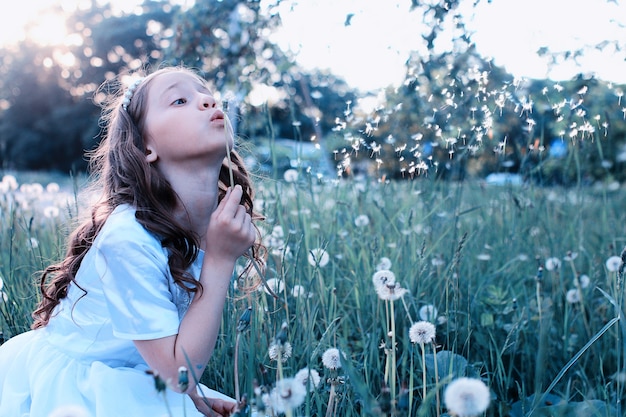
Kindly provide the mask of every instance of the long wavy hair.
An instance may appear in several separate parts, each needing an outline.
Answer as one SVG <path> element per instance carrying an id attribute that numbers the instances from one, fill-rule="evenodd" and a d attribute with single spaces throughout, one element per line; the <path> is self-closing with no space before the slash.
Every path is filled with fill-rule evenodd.
<path id="1" fill-rule="evenodd" d="M 33 330 L 47 325 L 55 308 L 67 295 L 70 284 L 78 285 L 75 278 L 82 261 L 108 217 L 116 207 L 122 204 L 128 204 L 136 208 L 136 220 L 150 231 L 160 237 L 162 246 L 167 249 L 169 256 L 168 264 L 175 282 L 186 291 L 193 293 L 203 290 L 201 284 L 186 272 L 199 254 L 199 238 L 181 225 L 172 215 L 178 203 L 178 198 L 173 188 L 163 175 L 146 161 L 146 152 L 143 135 L 146 112 L 147 94 L 153 79 L 166 72 L 183 71 L 197 77 L 203 83 L 207 82 L 193 70 L 182 67 L 164 67 L 146 76 L 136 88 L 126 110 L 123 106 L 124 92 L 121 87 L 103 106 L 101 125 L 104 135 L 97 148 L 88 154 L 89 158 L 91 181 L 101 196 L 91 207 L 90 216 L 81 222 L 69 236 L 66 255 L 63 260 L 46 268 L 40 277 L 39 284 L 42 297 L 33 314 Z M 242 159 L 236 151 L 232 150 L 229 158 L 225 158 L 219 176 L 219 201 L 223 198 L 230 183 L 231 172 L 235 184 L 241 185 L 243 192 L 242 203 L 255 221 L 262 218 L 254 209 L 253 199 L 254 195 L 251 179 Z M 249 254 L 248 270 L 252 261 L 263 266 L 264 249 L 259 235 Z"/>

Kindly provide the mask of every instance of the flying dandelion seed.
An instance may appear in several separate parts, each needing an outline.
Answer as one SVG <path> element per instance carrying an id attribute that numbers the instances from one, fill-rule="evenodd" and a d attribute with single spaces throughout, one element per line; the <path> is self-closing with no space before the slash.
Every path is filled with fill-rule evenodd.
<path id="1" fill-rule="evenodd" d="M 427 344 L 433 342 L 435 339 L 436 334 L 436 330 L 435 326 L 431 323 L 427 321 L 420 321 L 415 323 L 410 327 L 409 332 L 409 337 L 412 343 L 419 344 Z"/>
<path id="2" fill-rule="evenodd" d="M 270 397 L 269 397 L 271 408 L 278 413 L 285 413 L 299 406 L 304 402 L 307 393 L 303 384 L 293 378 L 285 378 L 278 381 L 275 387 L 270 393 Z"/>
<path id="3" fill-rule="evenodd" d="M 342 367 L 341 360 L 340 355 L 341 357 L 341 352 L 336 348 L 329 348 L 323 353 L 322 358 L 322 362 L 325 368 L 332 370 L 336 370 Z"/>
<path id="4" fill-rule="evenodd" d="M 424 305 L 419 309 L 418 314 L 421 320 L 423 321 L 427 321 L 432 322 L 437 318 L 438 312 L 437 308 L 435 306 L 431 305 Z"/>
<path id="5" fill-rule="evenodd" d="M 317 370 L 307 368 L 303 368 L 295 374 L 294 379 L 300 382 L 310 392 L 314 391 L 318 387 L 321 380 L 320 376 Z"/>
<path id="6" fill-rule="evenodd" d="M 546 258 L 545 265 L 546 270 L 551 271 L 557 270 L 560 268 L 561 264 L 561 260 L 555 257 L 552 257 L 547 259 Z"/>
<path id="7" fill-rule="evenodd" d="M 387 269 L 382 269 L 373 274 L 372 279 L 373 285 L 374 283 L 375 288 L 388 284 L 395 284 L 395 274 L 391 271 Z"/>
<path id="8" fill-rule="evenodd" d="M 320 248 L 316 248 L 309 251 L 307 257 L 308 263 L 312 266 L 316 266 L 323 267 L 327 265 L 330 259 L 328 253 L 324 249 Z"/>
<path id="9" fill-rule="evenodd" d="M 489 389 L 481 380 L 470 378 L 463 377 L 453 380 L 446 388 L 444 394 L 444 401 L 447 408 L 453 415 L 460 417 L 472 417 L 477 416 L 485 411 L 489 405 L 490 401 L 490 394 Z"/>
<path id="10" fill-rule="evenodd" d="M 618 256 L 612 256 L 607 259 L 605 264 L 608 271 L 613 272 L 614 272 L 618 271 L 621 265 L 622 259 Z"/>
<path id="11" fill-rule="evenodd" d="M 358 216 L 357 216 L 354 221 L 355 225 L 358 227 L 365 227 L 365 226 L 369 225 L 370 221 L 368 216 L 363 214 Z"/>

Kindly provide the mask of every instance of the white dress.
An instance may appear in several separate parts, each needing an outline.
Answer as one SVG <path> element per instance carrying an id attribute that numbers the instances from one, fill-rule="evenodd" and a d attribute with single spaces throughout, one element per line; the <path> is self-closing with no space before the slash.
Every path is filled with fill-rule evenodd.
<path id="1" fill-rule="evenodd" d="M 0 417 L 48 417 L 56 410 L 73 407 L 88 411 L 89 417 L 192 417 L 201 416 L 189 397 L 167 389 L 164 393 L 156 390 L 153 376 L 147 374 L 148 367 L 132 341 L 155 339 L 177 334 L 180 322 L 192 299 L 173 280 L 167 265 L 167 253 L 157 238 L 136 221 L 134 208 L 123 205 L 114 210 L 83 260 L 76 278 L 78 285 L 71 285 L 67 295 L 56 308 L 47 327 L 17 335 L 0 346 Z M 194 277 L 198 277 L 203 256 L 202 252 L 189 270 Z M 209 397 L 229 398 L 204 387 L 202 392 Z"/>

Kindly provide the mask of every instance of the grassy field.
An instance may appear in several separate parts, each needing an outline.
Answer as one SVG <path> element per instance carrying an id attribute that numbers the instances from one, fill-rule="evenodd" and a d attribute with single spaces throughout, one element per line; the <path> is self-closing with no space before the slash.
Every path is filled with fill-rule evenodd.
<path id="1" fill-rule="evenodd" d="M 486 416 L 621 415 L 620 403 L 625 397 L 626 370 L 624 361 L 626 323 L 622 322 L 623 288 L 620 257 L 625 244 L 625 190 L 613 187 L 554 189 L 530 186 L 508 187 L 488 186 L 479 182 L 445 183 L 422 179 L 387 183 L 352 180 L 319 183 L 302 176 L 294 182 L 263 181 L 260 185 L 257 202 L 267 218 L 262 225 L 270 255 L 265 276 L 278 298 L 261 289 L 253 297 L 241 298 L 235 288 L 225 311 L 219 343 L 203 380 L 232 396 L 239 392 L 260 409 L 263 395 L 277 386 L 290 394 L 285 384 L 303 368 L 312 370 L 311 381 L 318 382 L 293 411 L 288 404 L 284 413 L 289 416 L 442 416 L 450 411 L 445 387 L 462 376 L 483 381 L 491 392 Z M 0 329 L 7 338 L 30 328 L 30 312 L 37 300 L 35 281 L 37 271 L 61 256 L 68 226 L 80 209 L 69 179 L 5 176 L 0 189 Z M 416 342 L 408 331 L 419 321 L 433 323 L 436 334 L 433 341 Z M 249 325 L 237 327 L 244 312 L 250 311 Z"/>

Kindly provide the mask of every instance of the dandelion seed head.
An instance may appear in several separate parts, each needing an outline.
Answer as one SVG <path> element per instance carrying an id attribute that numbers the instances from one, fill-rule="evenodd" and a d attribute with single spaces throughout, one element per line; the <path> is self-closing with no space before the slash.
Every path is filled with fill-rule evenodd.
<path id="1" fill-rule="evenodd" d="M 545 265 L 546 270 L 551 271 L 557 270 L 561 267 L 561 262 L 559 258 L 553 257 L 551 257 L 547 259 L 546 258 Z"/>
<path id="2" fill-rule="evenodd" d="M 273 341 L 270 345 L 268 351 L 268 355 L 271 361 L 277 361 L 280 356 L 281 362 L 285 363 L 292 355 L 292 345 L 287 341 L 283 343 L 278 343 L 277 341 Z"/>
<path id="3" fill-rule="evenodd" d="M 46 192 L 50 193 L 51 194 L 55 194 L 59 192 L 60 191 L 60 187 L 58 183 L 54 182 L 50 182 L 46 187 Z"/>
<path id="4" fill-rule="evenodd" d="M 269 396 L 269 401 L 272 409 L 278 413 L 284 413 L 299 406 L 304 402 L 307 393 L 303 384 L 294 378 L 283 378 L 277 382 L 275 388 L 272 389 Z"/>
<path id="5" fill-rule="evenodd" d="M 391 260 L 387 257 L 381 257 L 376 267 L 376 270 L 379 271 L 384 270 L 388 270 L 391 268 L 392 264 Z"/>
<path id="6" fill-rule="evenodd" d="M 388 284 L 395 284 L 395 274 L 391 271 L 387 269 L 383 269 L 379 270 L 373 274 L 372 279 L 375 288 L 379 288 L 377 287 Z"/>
<path id="7" fill-rule="evenodd" d="M 32 237 L 29 240 L 29 244 L 32 249 L 34 249 L 38 248 L 39 244 L 39 242 L 36 238 Z"/>
<path id="8" fill-rule="evenodd" d="M 60 212 L 58 207 L 54 206 L 48 206 L 43 209 L 43 215 L 47 218 L 54 218 L 58 217 Z"/>
<path id="9" fill-rule="evenodd" d="M 365 227 L 365 226 L 369 225 L 370 221 L 368 216 L 363 214 L 358 216 L 357 216 L 354 221 L 355 225 L 358 227 Z"/>
<path id="10" fill-rule="evenodd" d="M 427 321 L 420 321 L 415 323 L 410 327 L 409 332 L 409 337 L 412 343 L 421 344 L 425 344 L 433 342 L 435 338 L 436 334 L 436 330 L 435 326 L 431 323 Z"/>
<path id="11" fill-rule="evenodd" d="M 328 254 L 324 249 L 320 248 L 316 248 L 309 251 L 307 258 L 309 264 L 313 266 L 317 266 L 322 267 L 326 266 L 328 263 L 330 258 Z"/>
<path id="12" fill-rule="evenodd" d="M 399 283 L 395 282 L 393 283 L 389 283 L 382 285 L 376 287 L 376 291 L 378 296 L 381 300 L 391 301 L 395 301 L 401 298 L 409 292 L 407 288 L 403 288 Z"/>
<path id="13" fill-rule="evenodd" d="M 285 287 L 284 283 L 281 279 L 277 278 L 270 278 L 266 280 L 267 287 L 268 287 L 276 294 L 282 293 L 284 291 Z M 258 287 L 259 292 L 260 291 L 265 291 L 268 295 L 272 295 L 271 294 L 264 284 Z"/>
<path id="14" fill-rule="evenodd" d="M 3 188 L 7 190 L 8 191 L 13 191 L 17 190 L 19 186 L 16 177 L 12 175 L 4 175 L 1 182 L 3 186 Z"/>
<path id="15" fill-rule="evenodd" d="M 311 294 L 307 292 L 305 288 L 301 285 L 294 285 L 291 290 L 291 295 L 295 298 L 303 297 L 307 297 L 307 298 L 311 296 Z"/>
<path id="16" fill-rule="evenodd" d="M 605 264 L 608 271 L 613 272 L 614 272 L 618 271 L 622 261 L 620 257 L 618 256 L 611 256 L 606 260 Z"/>
<path id="17" fill-rule="evenodd" d="M 323 353 L 322 358 L 322 362 L 325 368 L 332 370 L 338 369 L 342 367 L 341 360 L 340 355 L 341 357 L 341 352 L 336 348 L 329 348 Z"/>
<path id="18" fill-rule="evenodd" d="M 298 171 L 294 169 L 288 169 L 284 172 L 283 177 L 286 182 L 292 183 L 297 182 L 298 178 Z"/>
<path id="19" fill-rule="evenodd" d="M 308 368 L 304 368 L 295 373 L 294 379 L 300 382 L 306 388 L 308 388 L 308 391 L 311 392 L 315 390 L 318 387 L 321 380 L 320 376 L 317 370 Z"/>
<path id="20" fill-rule="evenodd" d="M 571 289 L 567 291 L 566 296 L 566 301 L 570 304 L 575 304 L 581 301 L 581 295 L 579 290 L 577 289 Z"/>
<path id="21" fill-rule="evenodd" d="M 578 279 L 580 287 L 584 289 L 585 288 L 587 288 L 590 284 L 590 278 L 588 275 L 584 274 L 578 278 Z"/>
<path id="22" fill-rule="evenodd" d="M 470 417 L 477 416 L 485 411 L 489 405 L 490 401 L 490 395 L 489 388 L 481 380 L 472 378 L 461 377 L 454 380 L 447 386 L 444 392 L 444 401 L 447 408 L 451 413 L 459 417 Z"/>
<path id="23" fill-rule="evenodd" d="M 438 314 L 438 311 L 436 307 L 432 305 L 423 305 L 419 310 L 418 314 L 421 320 L 426 321 L 433 322 L 436 318 Z"/>

